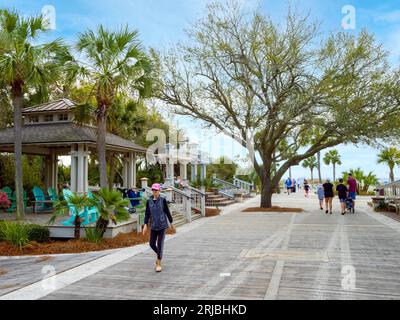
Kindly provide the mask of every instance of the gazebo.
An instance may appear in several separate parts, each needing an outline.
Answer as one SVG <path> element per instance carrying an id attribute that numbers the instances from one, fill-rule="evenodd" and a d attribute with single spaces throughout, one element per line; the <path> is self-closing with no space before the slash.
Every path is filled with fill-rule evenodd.
<path id="1" fill-rule="evenodd" d="M 57 189 L 58 185 L 58 157 L 70 155 L 71 159 L 71 191 L 79 193 L 88 193 L 88 155 L 96 153 L 97 127 L 77 124 L 74 118 L 75 103 L 67 98 L 23 109 L 24 123 L 22 127 L 22 150 L 23 154 L 40 155 L 45 157 L 45 186 Z M 107 132 L 106 141 L 106 152 L 120 153 L 123 157 L 123 187 L 129 188 L 136 187 L 136 162 L 139 155 L 146 153 L 146 149 L 130 141 L 113 134 Z M 0 131 L 0 152 L 14 153 L 14 128 L 8 128 Z"/>

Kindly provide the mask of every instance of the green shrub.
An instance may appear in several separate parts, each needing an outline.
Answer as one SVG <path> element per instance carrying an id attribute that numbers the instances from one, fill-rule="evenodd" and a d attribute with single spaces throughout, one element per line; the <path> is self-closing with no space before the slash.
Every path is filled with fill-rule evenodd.
<path id="1" fill-rule="evenodd" d="M 29 225 L 29 240 L 31 241 L 35 241 L 39 243 L 43 243 L 51 241 L 50 240 L 50 232 L 48 228 L 38 225 Z"/>
<path id="2" fill-rule="evenodd" d="M 4 225 L 5 221 L 0 221 L 0 241 L 4 240 L 3 236 L 3 232 L 1 231 L 4 229 Z"/>
<path id="3" fill-rule="evenodd" d="M 86 239 L 88 242 L 97 244 L 101 242 L 103 236 L 101 231 L 95 228 L 87 228 L 85 231 L 86 235 Z"/>
<path id="4" fill-rule="evenodd" d="M 27 244 L 28 244 L 29 240 L 29 225 L 23 223 L 11 222 L 3 222 L 1 226 L 0 233 L 0 237 L 4 240 L 9 242 L 15 246 L 19 246 L 21 248 Z"/>

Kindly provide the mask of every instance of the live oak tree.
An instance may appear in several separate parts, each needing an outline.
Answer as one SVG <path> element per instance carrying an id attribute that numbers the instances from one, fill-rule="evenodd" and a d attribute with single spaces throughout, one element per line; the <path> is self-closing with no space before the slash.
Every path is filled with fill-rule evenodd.
<path id="1" fill-rule="evenodd" d="M 163 54 L 157 53 L 160 80 L 157 96 L 170 106 L 173 112 L 203 120 L 205 126 L 213 127 L 230 135 L 248 150 L 262 183 L 261 207 L 272 207 L 272 192 L 289 168 L 327 148 L 344 143 L 369 143 L 392 136 L 399 113 L 399 104 L 393 96 L 393 80 L 386 58 L 387 54 L 368 32 L 363 30 L 356 36 L 343 32 L 331 34 L 324 40 L 318 34 L 318 24 L 309 21 L 309 17 L 300 17 L 289 10 L 284 25 L 278 25 L 258 11 L 247 12 L 238 4 L 227 4 L 216 3 L 209 5 L 205 16 L 198 21 L 187 31 L 188 41 L 178 45 Z M 280 164 L 276 171 L 272 170 L 274 162 Z M 317 138 L 311 134 L 314 130 L 320 133 Z"/>

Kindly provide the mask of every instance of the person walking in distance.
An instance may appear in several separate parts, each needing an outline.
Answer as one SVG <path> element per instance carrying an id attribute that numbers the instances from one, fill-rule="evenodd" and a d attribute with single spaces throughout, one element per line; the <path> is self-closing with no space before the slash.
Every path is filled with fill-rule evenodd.
<path id="1" fill-rule="evenodd" d="M 330 179 L 327 179 L 326 183 L 323 185 L 324 193 L 326 208 L 326 214 L 330 213 L 331 214 L 332 214 L 333 200 L 334 196 L 333 185 L 330 181 Z"/>
<path id="2" fill-rule="evenodd" d="M 310 185 L 309 185 L 307 180 L 305 180 L 304 183 L 305 197 L 308 198 L 309 198 L 310 188 L 311 188 Z"/>
<path id="3" fill-rule="evenodd" d="M 292 190 L 292 181 L 289 177 L 285 182 L 285 184 L 287 191 L 287 193 L 289 196 Z"/>
<path id="4" fill-rule="evenodd" d="M 170 228 L 174 231 L 173 220 L 172 216 L 168 207 L 167 200 L 160 196 L 161 186 L 160 184 L 152 184 L 152 190 L 153 194 L 148 200 L 146 204 L 145 218 L 144 221 L 143 235 L 147 235 L 149 221 L 151 221 L 150 242 L 150 246 L 157 255 L 156 266 L 156 272 L 161 272 L 162 270 L 161 262 L 163 255 L 163 251 L 165 235 L 168 228 L 168 222 L 169 220 Z"/>
<path id="5" fill-rule="evenodd" d="M 346 203 L 348 196 L 348 189 L 344 184 L 344 180 L 342 179 L 339 180 L 339 184 L 336 188 L 337 193 L 338 191 L 338 196 L 341 204 L 342 214 L 343 215 L 347 214 L 346 213 Z"/>
<path id="6" fill-rule="evenodd" d="M 353 201 L 353 210 L 355 207 L 355 202 L 357 194 L 357 181 L 354 177 L 353 179 L 353 175 L 350 173 L 348 177 L 347 183 L 348 185 L 349 199 L 350 197 Z"/>
<path id="7" fill-rule="evenodd" d="M 317 192 L 317 194 L 319 201 L 320 206 L 320 210 L 323 210 L 324 199 L 325 199 L 324 189 L 322 185 L 319 185 Z"/>

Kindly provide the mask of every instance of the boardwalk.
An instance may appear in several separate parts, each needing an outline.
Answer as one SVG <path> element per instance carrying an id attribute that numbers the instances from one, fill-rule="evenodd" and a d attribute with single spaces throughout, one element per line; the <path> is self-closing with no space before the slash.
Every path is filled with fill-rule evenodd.
<path id="1" fill-rule="evenodd" d="M 225 209 L 223 216 L 198 220 L 179 229 L 177 234 L 167 240 L 165 249 L 164 270 L 160 275 L 154 272 L 154 254 L 144 245 L 110 252 L 106 254 L 71 256 L 70 260 L 60 257 L 47 261 L 40 262 L 38 266 L 53 265 L 58 273 L 56 278 L 45 286 L 39 281 L 42 276 L 40 267 L 31 267 L 30 282 L 27 276 L 33 258 L 23 258 L 16 260 L 0 260 L 0 268 L 14 270 L 0 277 L 0 299 L 28 298 L 33 299 L 261 299 L 400 299 L 400 223 L 370 210 L 365 199 L 358 202 L 357 215 L 339 216 L 339 206 L 336 199 L 334 215 L 327 215 L 318 208 L 316 198 L 306 199 L 301 195 L 277 195 L 273 201 L 279 205 L 305 208 L 306 212 L 295 214 L 241 213 L 242 209 L 249 206 L 257 206 L 259 198 Z M 11 286 L 18 281 L 18 286 Z"/>

